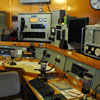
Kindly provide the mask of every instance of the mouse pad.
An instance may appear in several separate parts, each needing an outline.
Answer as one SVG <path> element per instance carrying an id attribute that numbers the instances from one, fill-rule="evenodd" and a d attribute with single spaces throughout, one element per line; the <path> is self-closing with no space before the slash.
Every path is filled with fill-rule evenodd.
<path id="1" fill-rule="evenodd" d="M 53 100 L 53 98 L 57 96 L 58 97 L 60 97 L 60 100 L 62 100 L 67 99 L 61 94 L 52 94 L 43 98 L 45 99 L 43 100 Z"/>

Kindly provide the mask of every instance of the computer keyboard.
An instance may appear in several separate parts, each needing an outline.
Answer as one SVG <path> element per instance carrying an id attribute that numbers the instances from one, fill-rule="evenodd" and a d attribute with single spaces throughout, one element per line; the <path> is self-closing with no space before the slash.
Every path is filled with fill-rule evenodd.
<path id="1" fill-rule="evenodd" d="M 47 83 L 42 80 L 42 79 L 37 78 L 35 79 L 29 81 L 29 82 L 33 87 L 34 88 L 44 97 L 50 94 L 53 94 L 54 92 L 53 88 Z"/>

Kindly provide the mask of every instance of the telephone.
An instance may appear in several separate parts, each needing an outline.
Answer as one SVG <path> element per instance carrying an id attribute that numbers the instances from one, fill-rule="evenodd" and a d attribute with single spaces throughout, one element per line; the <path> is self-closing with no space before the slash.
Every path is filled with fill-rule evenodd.
<path id="1" fill-rule="evenodd" d="M 22 16 L 21 21 L 20 34 L 21 32 L 20 36 L 20 40 L 23 40 L 23 31 L 25 27 L 25 20 Z"/>
<path id="2" fill-rule="evenodd" d="M 21 21 L 21 31 L 23 31 L 25 27 L 25 20 L 22 16 Z"/>

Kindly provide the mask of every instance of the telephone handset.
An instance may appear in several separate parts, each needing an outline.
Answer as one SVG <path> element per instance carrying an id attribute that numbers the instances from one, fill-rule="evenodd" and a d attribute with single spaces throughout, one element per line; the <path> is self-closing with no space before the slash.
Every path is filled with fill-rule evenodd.
<path id="1" fill-rule="evenodd" d="M 21 31 L 23 31 L 25 27 L 25 20 L 22 16 L 21 21 Z"/>
<path id="2" fill-rule="evenodd" d="M 20 33 L 20 40 L 23 40 L 23 31 L 25 27 L 25 20 L 22 16 L 21 20 Z"/>

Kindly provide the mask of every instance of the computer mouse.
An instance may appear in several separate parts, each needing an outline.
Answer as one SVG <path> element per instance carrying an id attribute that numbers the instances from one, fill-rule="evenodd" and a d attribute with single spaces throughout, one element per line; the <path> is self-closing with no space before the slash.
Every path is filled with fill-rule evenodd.
<path id="1" fill-rule="evenodd" d="M 60 100 L 60 97 L 58 96 L 54 96 L 52 100 Z"/>

